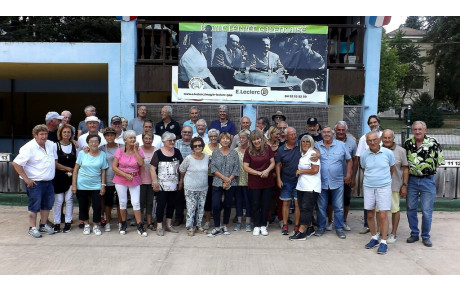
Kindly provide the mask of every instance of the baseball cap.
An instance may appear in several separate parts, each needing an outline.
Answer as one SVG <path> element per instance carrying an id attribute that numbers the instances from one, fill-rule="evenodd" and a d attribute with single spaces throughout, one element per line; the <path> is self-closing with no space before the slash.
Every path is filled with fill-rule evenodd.
<path id="1" fill-rule="evenodd" d="M 65 117 L 58 114 L 59 113 L 52 111 L 54 112 L 49 112 L 46 114 L 45 121 L 48 121 L 53 119 L 57 119 L 61 120 Z"/>
<path id="2" fill-rule="evenodd" d="M 120 123 L 122 122 L 121 117 L 120 117 L 116 115 L 111 118 L 111 123 L 115 123 L 120 122 Z"/>
<path id="3" fill-rule="evenodd" d="M 312 117 L 308 119 L 307 122 L 308 125 L 314 125 L 318 124 L 317 118 Z"/>
<path id="4" fill-rule="evenodd" d="M 100 122 L 100 120 L 95 116 L 89 116 L 85 118 L 85 123 L 94 121 L 95 122 L 101 123 Z"/>

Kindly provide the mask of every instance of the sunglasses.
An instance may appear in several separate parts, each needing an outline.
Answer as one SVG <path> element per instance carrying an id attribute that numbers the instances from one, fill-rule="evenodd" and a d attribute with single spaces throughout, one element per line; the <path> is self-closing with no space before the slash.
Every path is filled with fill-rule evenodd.
<path id="1" fill-rule="evenodd" d="M 196 144 L 198 145 L 193 145 L 190 147 L 195 148 L 202 148 L 204 147 L 200 144 Z"/>

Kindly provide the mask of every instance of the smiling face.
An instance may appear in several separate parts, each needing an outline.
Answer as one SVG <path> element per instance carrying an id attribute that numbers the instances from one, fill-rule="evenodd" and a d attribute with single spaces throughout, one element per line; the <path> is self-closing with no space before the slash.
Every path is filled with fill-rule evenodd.
<path id="1" fill-rule="evenodd" d="M 199 141 L 195 141 L 191 146 L 194 153 L 201 153 L 203 150 L 203 146 L 201 142 Z"/>
<path id="2" fill-rule="evenodd" d="M 249 118 L 245 117 L 244 116 L 241 120 L 241 128 L 244 129 L 250 130 L 249 129 L 251 125 L 251 122 Z"/>
<path id="3" fill-rule="evenodd" d="M 48 132 L 46 131 L 41 131 L 34 135 L 35 141 L 42 147 L 44 147 L 48 137 Z"/>
<path id="4" fill-rule="evenodd" d="M 248 135 L 246 134 L 241 134 L 239 135 L 240 141 L 240 145 L 245 146 L 248 144 L 249 138 L 248 140 Z"/>
<path id="5" fill-rule="evenodd" d="M 311 146 L 311 144 L 309 140 L 305 139 L 301 140 L 301 147 L 303 152 L 307 152 L 308 150 Z"/>
<path id="6" fill-rule="evenodd" d="M 380 138 L 379 138 L 377 133 L 375 132 L 370 132 L 366 137 L 366 142 L 369 147 L 370 150 L 375 153 L 376 152 L 380 149 Z"/>
<path id="7" fill-rule="evenodd" d="M 89 133 L 94 134 L 98 132 L 99 122 L 95 121 L 88 121 L 87 123 L 86 121 L 86 125 L 88 129 L 88 131 Z"/>
<path id="8" fill-rule="evenodd" d="M 146 131 L 151 131 L 153 130 L 153 126 L 152 122 L 144 122 L 143 129 L 144 133 Z"/>
<path id="9" fill-rule="evenodd" d="M 262 141 L 261 139 L 257 137 L 258 138 L 255 138 L 252 140 L 251 141 L 253 145 L 256 150 L 260 150 L 261 149 Z"/>
<path id="10" fill-rule="evenodd" d="M 97 137 L 93 137 L 88 140 L 88 145 L 90 149 L 97 149 L 99 145 L 99 141 Z"/>
<path id="11" fill-rule="evenodd" d="M 225 109 L 219 109 L 218 114 L 219 114 L 219 118 L 222 120 L 226 120 L 227 116 L 227 113 Z"/>
<path id="12" fill-rule="evenodd" d="M 61 140 L 65 141 L 69 141 L 72 136 L 72 131 L 71 129 L 66 127 L 67 128 L 63 128 L 61 132 Z"/>
<path id="13" fill-rule="evenodd" d="M 201 136 L 203 136 L 205 132 L 206 128 L 205 124 L 202 122 L 198 122 L 196 123 L 196 127 L 197 133 Z"/>
<path id="14" fill-rule="evenodd" d="M 182 140 L 186 142 L 189 142 L 191 140 L 193 132 L 193 129 L 189 126 L 184 126 L 181 132 Z"/>
<path id="15" fill-rule="evenodd" d="M 331 127 L 326 127 L 322 130 L 322 134 L 323 140 L 327 143 L 331 143 L 333 138 L 333 134 L 332 129 Z"/>
<path id="16" fill-rule="evenodd" d="M 262 119 L 258 119 L 260 120 L 257 120 L 256 125 L 256 127 L 262 131 L 265 129 L 265 126 Z"/>
<path id="17" fill-rule="evenodd" d="M 345 140 L 347 132 L 347 131 L 344 125 L 340 124 L 337 124 L 336 128 L 335 126 L 335 134 L 337 139 L 342 141 Z"/>
<path id="18" fill-rule="evenodd" d="M 190 109 L 189 114 L 190 118 L 193 123 L 197 123 L 196 122 L 199 118 L 199 113 L 197 109 Z"/>
<path id="19" fill-rule="evenodd" d="M 153 136 L 149 134 L 145 134 L 147 135 L 144 135 L 143 140 L 142 138 L 144 146 L 146 146 L 148 148 L 152 145 L 153 141 Z"/>
<path id="20" fill-rule="evenodd" d="M 165 107 L 164 106 L 161 110 L 160 114 L 163 121 L 164 120 L 165 120 L 170 117 L 170 114 L 167 108 Z"/>
<path id="21" fill-rule="evenodd" d="M 208 136 L 210 143 L 215 144 L 217 144 L 218 140 L 218 137 L 216 132 L 211 132 L 213 133 L 208 133 Z"/>
<path id="22" fill-rule="evenodd" d="M 124 141 L 126 145 L 129 145 L 134 146 L 134 145 L 136 141 L 136 136 L 132 135 L 128 137 L 127 137 Z"/>
<path id="23" fill-rule="evenodd" d="M 371 118 L 368 123 L 369 128 L 370 126 L 371 131 L 374 130 L 378 130 L 380 126 L 380 125 L 379 121 L 375 118 Z"/>
<path id="24" fill-rule="evenodd" d="M 104 137 L 106 140 L 108 144 L 113 144 L 116 136 L 114 133 L 108 133 L 104 135 Z"/>
<path id="25" fill-rule="evenodd" d="M 231 141 L 226 135 L 223 135 L 220 140 L 220 145 L 221 143 L 222 147 L 228 147 L 230 145 Z"/>
<path id="26" fill-rule="evenodd" d="M 275 140 L 279 139 L 280 137 L 280 132 L 279 130 L 276 130 L 272 131 L 272 132 L 270 136 L 270 139 Z"/>
<path id="27" fill-rule="evenodd" d="M 393 145 L 394 141 L 394 137 L 393 133 L 389 130 L 385 130 L 382 134 L 381 139 L 382 137 L 382 142 L 383 146 L 387 148 L 391 148 Z"/>
<path id="28" fill-rule="evenodd" d="M 68 112 L 64 112 L 61 114 L 63 117 L 63 118 L 61 122 L 63 126 L 64 125 L 70 123 L 71 118 L 71 114 Z"/>
<path id="29" fill-rule="evenodd" d="M 412 127 L 412 131 L 417 142 L 418 141 L 423 141 L 424 137 L 426 133 L 426 127 L 419 123 L 415 124 L 415 122 Z"/>

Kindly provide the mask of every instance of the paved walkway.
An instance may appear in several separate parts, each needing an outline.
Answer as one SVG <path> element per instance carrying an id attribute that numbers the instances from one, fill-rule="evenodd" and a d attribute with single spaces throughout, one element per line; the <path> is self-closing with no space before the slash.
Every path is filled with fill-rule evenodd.
<path id="1" fill-rule="evenodd" d="M 363 247 L 370 239 L 370 234 L 362 235 L 358 232 L 362 225 L 362 211 L 351 210 L 349 221 L 352 231 L 348 232 L 345 240 L 337 238 L 334 231 L 328 232 L 323 237 L 312 237 L 302 242 L 292 242 L 282 235 L 277 224 L 270 225 L 268 237 L 255 237 L 250 233 L 232 231 L 231 235 L 211 238 L 201 235 L 188 237 L 184 226 L 179 227 L 179 234 L 167 233 L 163 238 L 148 230 L 149 236 L 145 238 L 139 236 L 134 227 L 129 227 L 127 235 L 121 236 L 116 230 L 98 237 L 93 234 L 86 236 L 82 234 L 82 230 L 74 225 L 71 232 L 46 235 L 39 239 L 35 239 L 27 235 L 27 208 L 23 206 L 0 206 L 0 226 L 2 230 L 0 238 L 1 258 L 0 275 L 22 274 L 37 275 L 85 274 L 165 275 L 217 275 L 267 275 L 271 274 L 324 275 L 350 274 L 357 275 L 396 275 L 460 274 L 460 249 L 456 242 L 460 236 L 460 212 L 446 212 L 438 211 L 434 213 L 432 232 L 433 248 L 424 247 L 421 241 L 413 244 L 407 244 L 405 240 L 409 233 L 406 214 L 402 211 L 398 242 L 389 246 L 388 255 L 377 255 L 376 249 L 367 250 Z"/>

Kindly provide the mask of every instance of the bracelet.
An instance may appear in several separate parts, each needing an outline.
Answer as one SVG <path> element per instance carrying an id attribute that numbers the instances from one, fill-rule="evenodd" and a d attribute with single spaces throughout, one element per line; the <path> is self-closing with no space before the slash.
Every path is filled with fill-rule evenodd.
<path id="1" fill-rule="evenodd" d="M 403 183 L 402 186 L 406 186 L 407 188 L 407 184 L 405 183 Z"/>
<path id="2" fill-rule="evenodd" d="M 108 186 L 105 184 L 101 184 L 101 186 Z"/>

